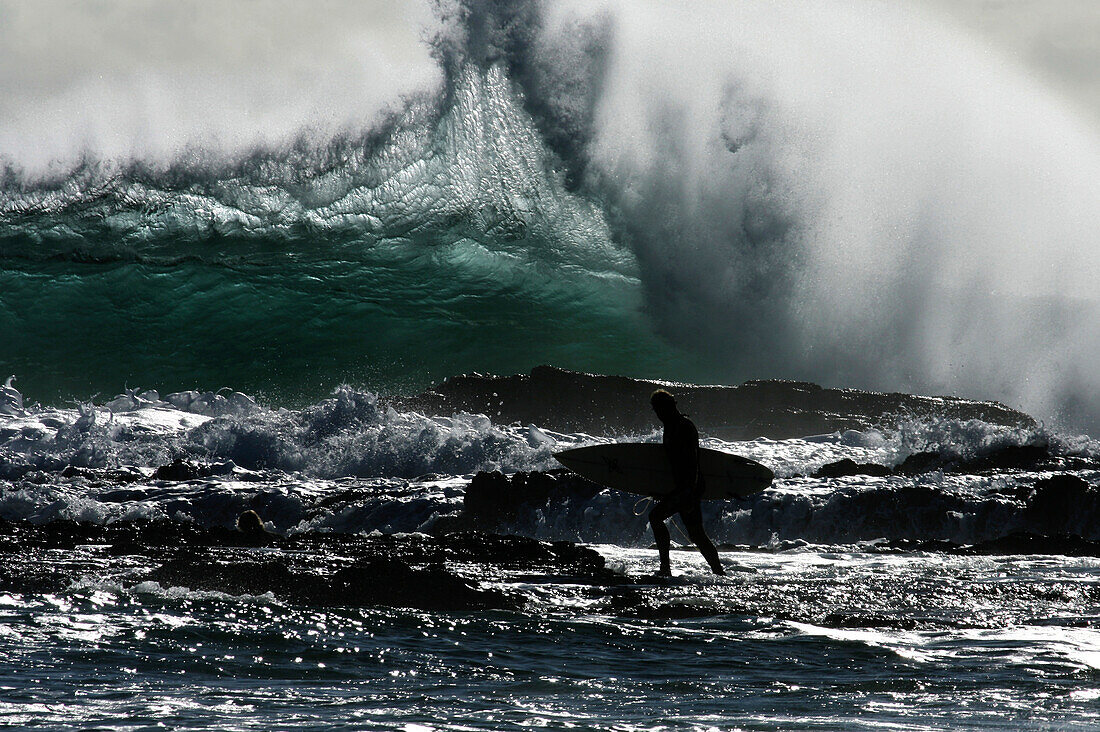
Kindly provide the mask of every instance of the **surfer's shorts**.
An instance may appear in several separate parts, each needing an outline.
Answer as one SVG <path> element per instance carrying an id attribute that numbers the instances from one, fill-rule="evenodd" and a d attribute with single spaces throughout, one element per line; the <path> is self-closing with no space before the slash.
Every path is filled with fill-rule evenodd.
<path id="1" fill-rule="evenodd" d="M 677 512 L 686 519 L 701 515 L 701 491 L 676 491 L 660 498 L 653 509 L 669 516 Z"/>

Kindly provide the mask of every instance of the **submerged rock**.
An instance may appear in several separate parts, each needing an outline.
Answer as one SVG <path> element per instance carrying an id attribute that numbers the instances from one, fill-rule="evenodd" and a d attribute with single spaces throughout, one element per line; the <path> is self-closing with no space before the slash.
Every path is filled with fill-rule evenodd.
<path id="1" fill-rule="evenodd" d="M 815 471 L 812 477 L 819 478 L 828 478 L 864 475 L 875 477 L 883 477 L 892 474 L 892 469 L 887 466 L 873 463 L 858 463 L 848 458 L 827 464 Z"/>

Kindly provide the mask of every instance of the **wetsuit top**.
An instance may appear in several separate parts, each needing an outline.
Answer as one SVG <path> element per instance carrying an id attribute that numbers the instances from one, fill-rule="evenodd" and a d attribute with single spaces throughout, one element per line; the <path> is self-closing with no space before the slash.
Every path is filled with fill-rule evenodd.
<path id="1" fill-rule="evenodd" d="M 682 414 L 678 414 L 675 418 L 665 425 L 663 442 L 671 464 L 677 493 L 694 496 L 701 494 L 703 489 L 702 478 L 698 471 L 698 432 L 693 422 Z"/>

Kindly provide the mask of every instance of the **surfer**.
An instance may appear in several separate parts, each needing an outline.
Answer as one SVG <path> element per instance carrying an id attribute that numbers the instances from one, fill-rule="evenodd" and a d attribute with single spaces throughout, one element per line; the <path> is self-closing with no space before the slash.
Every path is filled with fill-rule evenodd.
<path id="1" fill-rule="evenodd" d="M 717 550 L 705 532 L 702 521 L 701 501 L 704 485 L 698 464 L 698 432 L 693 422 L 678 410 L 674 396 L 664 389 L 657 389 L 651 396 L 651 405 L 664 426 L 663 443 L 670 461 L 676 488 L 673 492 L 660 498 L 648 515 L 660 556 L 660 576 L 671 576 L 670 557 L 670 534 L 664 522 L 674 514 L 679 513 L 689 537 L 707 561 L 715 575 L 725 575 Z"/>

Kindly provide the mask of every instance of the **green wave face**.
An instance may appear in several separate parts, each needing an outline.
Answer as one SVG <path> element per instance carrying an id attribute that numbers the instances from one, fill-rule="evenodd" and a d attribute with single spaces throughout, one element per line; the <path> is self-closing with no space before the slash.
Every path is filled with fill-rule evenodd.
<path id="1" fill-rule="evenodd" d="M 89 164 L 62 180 L 30 186 L 8 183 L 0 211 L 0 373 L 15 373 L 27 398 L 43 402 L 117 393 L 123 386 L 166 389 L 231 387 L 291 402 L 315 398 L 343 381 L 389 392 L 415 390 L 450 374 L 473 371 L 511 374 L 544 362 L 575 369 L 645 376 L 693 374 L 693 359 L 665 347 L 641 315 L 641 292 L 633 256 L 614 244 L 602 210 L 566 190 L 501 70 L 464 73 L 446 109 L 423 100 L 369 139 L 335 141 L 327 148 L 260 155 L 229 168 L 198 160 L 169 171 L 109 170 Z"/>
<path id="2" fill-rule="evenodd" d="M 25 262 L 0 272 L 0 330 L 6 333 L 0 371 L 19 375 L 19 386 L 29 399 L 48 402 L 71 397 L 114 394 L 125 385 L 167 389 L 232 387 L 266 395 L 279 402 L 316 398 L 343 381 L 392 392 L 409 391 L 451 374 L 472 371 L 509 374 L 545 362 L 588 371 L 655 375 L 667 373 L 673 361 L 637 313 L 637 288 L 629 280 L 593 282 L 587 275 L 524 272 L 524 280 L 501 281 L 500 272 L 480 273 L 452 260 L 492 258 L 473 244 L 459 242 L 398 265 L 385 258 L 229 266 L 194 262 L 160 266 L 134 262 L 78 263 L 67 261 Z"/>

